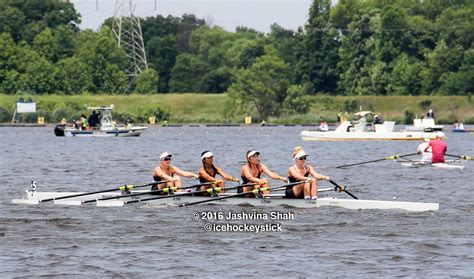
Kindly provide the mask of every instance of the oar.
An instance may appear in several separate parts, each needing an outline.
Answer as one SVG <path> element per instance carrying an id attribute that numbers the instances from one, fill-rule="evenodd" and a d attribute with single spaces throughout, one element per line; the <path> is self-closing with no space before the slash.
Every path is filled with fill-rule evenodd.
<path id="1" fill-rule="evenodd" d="M 205 182 L 207 183 L 202 183 L 188 186 L 180 188 L 176 187 L 169 187 L 161 189 L 148 191 L 139 193 L 134 193 L 114 196 L 97 199 L 93 199 L 82 201 L 67 201 L 55 202 L 56 204 L 73 205 L 78 205 L 100 201 L 115 199 L 119 199 L 121 198 L 137 196 L 151 194 L 156 194 L 164 192 L 166 193 L 179 190 L 180 189 L 187 189 L 201 186 L 213 184 L 213 182 Z M 162 183 L 162 181 L 159 182 Z"/>
<path id="2" fill-rule="evenodd" d="M 359 199 L 351 193 L 345 189 L 345 187 L 339 185 L 335 182 L 333 180 L 329 180 L 329 182 L 335 186 L 338 190 L 340 192 L 344 192 L 351 196 L 352 198 L 357 199 Z"/>
<path id="3" fill-rule="evenodd" d="M 46 202 L 59 200 L 77 197 L 85 196 L 102 193 L 117 191 L 124 191 L 139 188 L 146 187 L 158 184 L 165 182 L 169 182 L 167 181 L 158 181 L 160 182 L 155 182 L 139 185 L 124 185 L 117 188 L 108 189 L 104 190 L 83 193 L 64 196 L 56 197 L 40 200 L 33 201 L 31 202 L 36 204 Z"/>
<path id="4" fill-rule="evenodd" d="M 445 156 L 453 157 L 458 158 L 462 160 L 473 160 L 473 157 L 472 156 L 460 155 L 445 154 Z"/>
<path id="5" fill-rule="evenodd" d="M 343 165 L 335 167 L 337 168 L 342 168 L 359 165 L 371 163 L 378 162 L 386 160 L 397 160 L 395 159 L 411 156 L 419 154 L 417 153 L 410 153 L 412 154 L 398 155 L 394 155 L 390 156 L 380 159 L 368 161 L 358 163 Z"/>
<path id="6" fill-rule="evenodd" d="M 269 190 L 278 191 L 279 188 L 287 187 L 289 186 L 293 186 L 304 183 L 304 181 L 300 181 L 298 182 L 290 183 L 288 184 L 279 186 L 275 188 L 269 189 L 271 188 L 263 188 L 255 189 L 251 191 L 248 191 L 231 195 L 208 199 L 207 200 L 192 202 L 190 203 L 180 204 L 179 207 L 183 207 L 193 205 L 204 203 L 211 202 L 219 200 L 242 196 L 249 194 L 253 194 L 252 193 L 256 195 L 262 192 Z"/>
<path id="7" fill-rule="evenodd" d="M 225 188 L 221 187 L 217 187 L 209 189 L 199 191 L 191 192 L 178 193 L 170 195 L 163 196 L 153 197 L 142 199 L 121 201 L 123 200 L 107 202 L 101 200 L 97 200 L 97 206 L 102 207 L 122 206 L 126 204 L 129 204 L 154 200 L 170 198 L 189 195 L 193 195 L 199 193 L 203 193 L 207 192 L 212 194 L 213 193 L 218 192 L 222 190 L 230 190 L 239 188 L 244 187 L 252 186 L 256 184 L 257 183 L 250 183 L 246 184 L 243 184 L 231 187 L 227 187 Z M 121 196 L 117 198 L 122 198 L 125 196 Z M 211 185 L 214 182 L 210 182 Z"/>

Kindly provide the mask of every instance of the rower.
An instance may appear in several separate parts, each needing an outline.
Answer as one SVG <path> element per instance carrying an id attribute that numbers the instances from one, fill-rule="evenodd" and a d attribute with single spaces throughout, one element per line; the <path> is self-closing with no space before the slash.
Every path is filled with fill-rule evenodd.
<path id="1" fill-rule="evenodd" d="M 422 143 L 418 145 L 417 149 L 417 153 L 420 154 L 421 154 L 422 157 L 420 161 L 420 164 L 430 164 L 432 160 L 432 149 L 429 145 L 430 140 L 430 136 L 427 134 L 423 134 L 422 137 Z M 427 151 L 424 150 L 428 147 Z"/>
<path id="2" fill-rule="evenodd" d="M 153 177 L 154 181 L 162 181 L 167 180 L 167 182 L 160 183 L 152 186 L 151 190 L 159 190 L 163 189 L 167 187 L 177 187 L 179 192 L 182 184 L 181 179 L 179 175 L 190 178 L 198 179 L 200 175 L 190 172 L 181 170 L 180 168 L 171 165 L 170 162 L 172 158 L 172 154 L 167 152 L 163 152 L 160 156 L 160 165 L 156 167 L 153 172 Z M 167 194 L 163 192 L 159 194 Z"/>
<path id="3" fill-rule="evenodd" d="M 436 137 L 435 139 L 431 139 L 428 145 L 424 150 L 424 151 L 428 151 L 428 150 L 431 146 L 432 152 L 432 158 L 431 162 L 432 164 L 439 163 L 445 163 L 445 159 L 444 157 L 447 150 L 447 143 L 443 141 L 444 136 L 445 137 L 444 133 L 440 131 L 436 133 Z"/>
<path id="4" fill-rule="evenodd" d="M 242 167 L 241 172 L 242 184 L 252 183 L 252 182 L 256 183 L 254 186 L 242 187 L 238 189 L 238 193 L 252 191 L 261 188 L 269 188 L 269 183 L 267 178 L 261 178 L 261 174 L 264 173 L 271 178 L 276 180 L 280 180 L 286 182 L 287 180 L 286 178 L 272 171 L 265 165 L 261 163 L 259 158 L 260 152 L 256 150 L 249 150 L 246 154 L 247 163 Z M 266 195 L 269 192 L 265 192 Z"/>
<path id="5" fill-rule="evenodd" d="M 213 163 L 214 156 L 212 152 L 208 151 L 201 152 L 202 167 L 200 168 L 198 173 L 199 175 L 199 179 L 200 183 L 213 182 L 215 185 L 206 185 L 198 186 L 197 191 L 204 191 L 211 188 L 216 187 L 224 188 L 225 187 L 223 179 L 217 179 L 216 176 L 218 174 L 223 178 L 230 181 L 239 182 L 239 179 L 227 174 L 219 167 Z M 209 195 L 209 193 L 198 193 L 201 195 Z"/>
<path id="6" fill-rule="evenodd" d="M 317 199 L 317 191 L 318 187 L 317 183 L 317 179 L 324 180 L 329 180 L 330 177 L 318 174 L 312 166 L 305 164 L 308 156 L 301 146 L 296 146 L 293 152 L 293 156 L 295 164 L 288 169 L 288 179 L 289 183 L 294 183 L 299 181 L 303 181 L 306 183 L 292 186 L 288 186 L 285 191 L 285 198 L 291 198 Z M 313 178 L 309 178 L 310 174 Z"/>

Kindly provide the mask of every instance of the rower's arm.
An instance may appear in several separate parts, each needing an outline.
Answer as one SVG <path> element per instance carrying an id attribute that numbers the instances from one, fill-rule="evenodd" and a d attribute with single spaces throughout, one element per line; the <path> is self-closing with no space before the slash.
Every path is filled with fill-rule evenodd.
<path id="1" fill-rule="evenodd" d="M 160 177 L 162 178 L 169 181 L 174 181 L 174 178 L 170 176 L 163 172 L 159 166 L 154 169 L 153 177 L 154 176 Z"/>
<path id="2" fill-rule="evenodd" d="M 174 172 L 177 174 L 185 177 L 198 179 L 199 177 L 199 175 L 195 173 L 190 172 L 182 170 L 177 167 L 173 166 Z"/>
<path id="3" fill-rule="evenodd" d="M 294 167 L 293 166 L 288 169 L 289 176 L 290 176 L 294 178 L 299 181 L 304 181 L 308 178 L 298 173 Z"/>
<path id="4" fill-rule="evenodd" d="M 287 178 L 280 175 L 270 170 L 266 165 L 262 164 L 262 171 L 267 175 L 273 179 L 280 180 L 286 182 L 287 180 Z"/>
<path id="5" fill-rule="evenodd" d="M 253 182 L 259 184 L 265 180 L 257 178 L 252 175 L 248 166 L 249 165 L 246 165 L 242 167 L 242 175 L 246 178 L 251 182 Z"/>
<path id="6" fill-rule="evenodd" d="M 315 171 L 313 167 L 309 166 L 307 166 L 309 169 L 309 173 L 315 178 L 321 180 L 329 180 L 330 178 L 329 176 L 325 176 L 320 174 Z"/>
<path id="7" fill-rule="evenodd" d="M 216 166 L 215 167 L 216 169 L 219 175 L 220 175 L 225 179 L 230 181 L 239 182 L 239 179 L 227 174 L 223 171 L 222 170 L 222 169 Z"/>
<path id="8" fill-rule="evenodd" d="M 219 180 L 215 178 L 210 175 L 205 171 L 204 167 L 201 167 L 199 170 L 199 175 L 200 177 L 206 179 L 204 180 L 211 182 L 215 182 Z"/>

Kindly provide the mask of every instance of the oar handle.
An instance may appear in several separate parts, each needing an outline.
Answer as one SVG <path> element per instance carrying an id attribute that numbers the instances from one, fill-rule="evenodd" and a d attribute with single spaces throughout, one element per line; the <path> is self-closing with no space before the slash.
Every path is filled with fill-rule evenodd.
<path id="1" fill-rule="evenodd" d="M 346 188 L 339 185 L 335 182 L 333 180 L 329 180 L 329 182 L 335 186 L 335 187 L 341 191 L 345 192 L 346 193 L 352 197 L 352 198 L 357 199 L 358 199 L 357 197 L 345 189 Z"/>

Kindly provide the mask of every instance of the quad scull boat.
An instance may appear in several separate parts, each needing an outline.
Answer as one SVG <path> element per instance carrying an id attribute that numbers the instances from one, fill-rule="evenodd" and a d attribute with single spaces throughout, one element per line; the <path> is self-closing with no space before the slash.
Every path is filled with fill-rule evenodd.
<path id="1" fill-rule="evenodd" d="M 334 197 L 326 197 L 315 200 L 295 199 L 286 199 L 283 194 L 277 193 L 273 193 L 265 197 L 246 198 L 240 197 L 230 197 L 212 201 L 212 197 L 200 196 L 192 196 L 185 192 L 177 192 L 171 195 L 162 197 L 168 197 L 154 200 L 149 200 L 143 203 L 154 205 L 179 206 L 188 203 L 203 202 L 207 200 L 206 204 L 223 205 L 240 205 L 263 206 L 267 207 L 284 206 L 299 208 L 314 208 L 324 206 L 328 206 L 339 207 L 349 209 L 397 209 L 411 211 L 434 211 L 439 209 L 439 203 L 406 202 L 400 201 L 368 200 L 356 199 L 342 199 Z M 30 204 L 28 205 L 40 204 L 44 200 L 53 199 L 55 204 L 68 205 L 79 205 L 86 201 L 95 200 L 98 206 L 121 206 L 128 201 L 134 201 L 160 197 L 156 195 L 145 194 L 150 191 L 142 190 L 137 190 L 125 192 L 119 191 L 91 194 L 76 192 L 39 192 L 33 189 L 26 190 L 22 199 L 13 199 L 11 203 L 20 204 Z M 100 199 L 115 197 L 119 197 L 130 193 L 143 193 L 145 195 L 129 196 L 112 200 L 106 200 L 100 201 Z M 225 197 L 231 195 L 235 195 L 235 193 L 230 192 L 218 194 L 218 197 Z M 318 191 L 332 191 L 333 187 Z M 59 198 L 72 195 L 76 196 L 69 198 L 63 199 Z"/>

